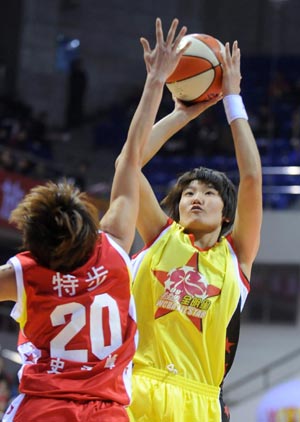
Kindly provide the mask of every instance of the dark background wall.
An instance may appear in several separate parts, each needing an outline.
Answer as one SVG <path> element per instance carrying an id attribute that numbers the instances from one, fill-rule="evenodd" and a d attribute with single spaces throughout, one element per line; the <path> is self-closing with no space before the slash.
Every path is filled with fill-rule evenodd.
<path id="1" fill-rule="evenodd" d="M 174 17 L 179 17 L 181 24 L 188 25 L 188 33 L 199 32 L 214 35 L 223 42 L 238 40 L 244 57 L 259 56 L 271 56 L 275 64 L 278 57 L 284 55 L 300 55 L 299 43 L 300 5 L 299 0 L 119 0 L 0 0 L 0 95 L 6 94 L 20 99 L 33 106 L 35 112 L 46 111 L 49 116 L 49 124 L 63 126 L 68 73 L 58 60 L 60 39 L 80 40 L 79 54 L 83 59 L 89 82 L 86 108 L 89 114 L 96 114 L 98 110 L 120 103 L 142 87 L 145 76 L 145 69 L 139 37 L 146 36 L 154 45 L 154 21 L 157 16 L 162 17 L 165 29 Z M 299 212 L 289 213 L 284 212 L 265 214 L 260 252 L 257 259 L 259 263 L 273 264 L 277 263 L 298 265 L 300 261 L 300 238 L 294 227 L 299 227 Z M 2 262 L 17 252 L 16 245 L 20 239 L 1 230 L 0 247 Z M 112 168 L 113 158 L 106 159 L 100 156 L 104 151 L 93 151 L 98 180 L 106 180 L 107 166 Z M 2 332 L 12 331 L 10 326 L 0 327 L 1 342 L 7 349 L 16 350 L 16 333 L 4 336 Z M 0 307 L 0 314 L 5 315 L 5 321 L 13 321 L 8 317 L 10 310 L 9 305 Z M 74 139 L 70 143 L 64 147 L 75 154 Z M 257 77 L 252 76 L 252 80 L 259 80 L 262 68 L 256 67 Z M 264 297 L 270 302 L 269 291 L 266 287 Z M 69 162 L 73 164 L 73 157 L 68 152 Z M 86 141 L 86 131 L 79 136 Z M 247 68 L 242 79 L 247 81 Z M 15 366 L 10 370 L 15 373 Z"/>
<path id="2" fill-rule="evenodd" d="M 14 94 L 15 86 L 18 70 L 20 47 L 21 26 L 22 20 L 22 0 L 11 0 L 8 2 L 2 1 L 0 8 L 0 94 Z"/>
<path id="3" fill-rule="evenodd" d="M 173 17 L 178 17 L 182 24 L 188 25 L 188 32 L 202 32 L 212 34 L 224 42 L 238 39 L 243 55 L 260 55 L 299 54 L 299 36 L 300 2 L 296 0 L 170 0 L 158 1 L 132 0 L 128 3 L 121 0 L 100 1 L 96 0 L 12 0 L 8 2 L 2 2 L 0 17 L 0 59 L 6 66 L 6 89 L 33 104 L 37 111 L 46 110 L 49 114 L 50 120 L 57 124 L 61 124 L 65 105 L 66 87 L 66 73 L 57 67 L 57 57 L 58 35 L 80 40 L 80 52 L 89 75 L 89 87 L 87 99 L 87 110 L 91 113 L 128 95 L 136 87 L 143 83 L 145 73 L 139 37 L 143 35 L 153 41 L 155 16 L 161 16 L 166 27 Z"/>

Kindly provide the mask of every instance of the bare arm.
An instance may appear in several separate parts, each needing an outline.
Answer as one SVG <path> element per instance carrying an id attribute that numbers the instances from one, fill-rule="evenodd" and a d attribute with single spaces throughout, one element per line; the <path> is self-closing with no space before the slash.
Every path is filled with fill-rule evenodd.
<path id="1" fill-rule="evenodd" d="M 143 165 L 145 165 L 160 149 L 171 137 L 184 127 L 191 121 L 197 117 L 210 107 L 216 104 L 223 97 L 220 95 L 207 101 L 191 105 L 187 105 L 177 99 L 173 98 L 175 105 L 174 110 L 169 114 L 163 118 L 154 125 L 151 133 L 150 140 L 146 144 L 143 155 Z"/>
<path id="2" fill-rule="evenodd" d="M 186 27 L 183 27 L 175 38 L 176 31 L 178 24 L 178 20 L 174 18 L 165 41 L 164 38 L 160 19 L 156 20 L 156 46 L 152 51 L 147 40 L 141 37 L 144 52 L 144 56 L 147 72 L 146 80 L 140 101 L 129 128 L 127 139 L 118 160 L 112 187 L 109 209 L 101 221 L 100 228 L 112 236 L 128 253 L 134 239 L 136 222 L 139 204 L 139 187 L 140 171 L 142 164 L 143 150 L 146 142 L 150 136 L 159 105 L 161 101 L 164 85 L 168 76 L 175 68 L 188 45 L 181 50 L 178 49 L 179 42 L 186 32 Z"/>
<path id="3" fill-rule="evenodd" d="M 188 105 L 178 100 L 173 97 L 175 106 L 173 111 L 155 124 L 152 129 L 150 139 L 146 144 L 143 153 L 142 161 L 143 167 L 151 159 L 172 136 L 201 114 L 208 108 L 217 103 L 223 97 L 220 95 L 205 102 Z M 167 217 L 160 206 L 147 179 L 142 174 L 140 186 L 140 205 L 137 223 L 138 230 L 144 242 L 147 243 L 154 239 L 165 225 L 167 221 Z"/>
<path id="4" fill-rule="evenodd" d="M 230 124 L 234 144 L 240 179 L 238 190 L 238 195 L 236 215 L 232 235 L 239 261 L 246 276 L 250 277 L 252 265 L 258 251 L 260 240 L 260 234 L 262 219 L 262 180 L 261 163 L 258 149 L 251 129 L 247 120 L 241 118 L 237 118 Z M 237 42 L 233 42 L 232 55 L 227 42 L 222 62 L 223 70 L 223 95 L 236 94 L 240 94 L 240 52 Z"/>
<path id="5" fill-rule="evenodd" d="M 173 111 L 154 125 L 152 129 L 150 138 L 146 145 L 143 153 L 142 164 L 145 165 L 160 149 L 171 137 L 209 107 L 219 101 L 222 97 L 217 97 L 209 101 L 189 106 L 175 99 L 175 107 Z M 137 222 L 137 228 L 144 242 L 148 243 L 155 238 L 166 224 L 168 218 L 161 208 L 151 187 L 147 179 L 142 174 L 140 185 L 140 204 Z"/>
<path id="6" fill-rule="evenodd" d="M 145 244 L 153 241 L 167 223 L 168 217 L 161 208 L 159 203 L 156 197 L 150 184 L 146 178 L 143 174 L 141 174 L 140 183 L 140 204 L 137 222 L 137 228 L 139 233 Z"/>
<path id="7" fill-rule="evenodd" d="M 17 299 L 17 289 L 15 277 L 15 273 L 13 268 L 10 264 L 7 264 L 0 266 L 0 301 L 16 301 Z"/>
<path id="8" fill-rule="evenodd" d="M 191 105 L 187 105 L 180 101 L 173 98 L 175 105 L 174 110 L 169 114 L 155 124 L 152 129 L 150 138 L 146 145 L 143 153 L 142 164 L 145 165 L 160 149 L 171 137 L 190 122 L 201 114 L 208 108 L 217 103 L 223 97 L 220 95 L 208 101 Z M 161 230 L 166 224 L 168 218 L 161 208 L 147 179 L 142 174 L 140 186 L 140 205 L 137 223 L 138 230 L 144 242 L 147 243 L 151 241 L 159 234 Z"/>

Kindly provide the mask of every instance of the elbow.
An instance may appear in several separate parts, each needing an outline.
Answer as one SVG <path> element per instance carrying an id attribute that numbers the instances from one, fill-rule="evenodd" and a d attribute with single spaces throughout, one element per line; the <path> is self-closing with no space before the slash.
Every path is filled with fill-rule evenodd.
<path id="1" fill-rule="evenodd" d="M 249 192 L 254 190 L 259 191 L 263 190 L 262 189 L 262 174 L 259 170 L 258 172 L 250 172 L 240 177 L 240 187 L 242 184 L 244 188 Z"/>
<path id="2" fill-rule="evenodd" d="M 258 165 L 250 168 L 245 171 L 241 172 L 240 177 L 240 179 L 244 181 L 247 184 L 251 185 L 256 184 L 261 185 L 262 183 L 262 169 L 260 165 Z"/>
<path id="3" fill-rule="evenodd" d="M 134 167 L 141 169 L 142 167 L 142 159 L 140 155 L 135 151 L 129 151 L 125 149 L 122 150 L 122 151 L 116 159 L 115 162 L 115 171 L 122 163 L 122 165 Z"/>

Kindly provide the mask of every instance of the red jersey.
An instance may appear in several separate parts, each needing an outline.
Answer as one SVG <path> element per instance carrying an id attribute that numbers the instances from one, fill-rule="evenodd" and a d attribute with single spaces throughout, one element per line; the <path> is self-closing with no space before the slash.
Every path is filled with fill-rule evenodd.
<path id="1" fill-rule="evenodd" d="M 60 273 L 41 266 L 35 261 L 29 252 L 20 253 L 9 260 L 15 269 L 17 284 L 18 298 L 11 314 L 14 319 L 19 322 L 21 331 L 28 341 L 23 344 L 21 340 L 19 346 L 24 362 L 20 375 L 20 392 L 30 395 L 53 398 L 61 398 L 73 400 L 109 400 L 125 405 L 129 404 L 131 395 L 131 365 L 136 346 L 136 321 L 134 304 L 131 294 L 131 272 L 129 255 L 106 234 L 101 232 L 91 257 L 84 265 L 70 273 Z"/>

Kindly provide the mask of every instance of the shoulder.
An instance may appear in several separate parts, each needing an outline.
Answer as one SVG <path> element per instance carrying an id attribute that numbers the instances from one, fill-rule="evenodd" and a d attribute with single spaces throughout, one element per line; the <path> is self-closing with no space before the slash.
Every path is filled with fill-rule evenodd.
<path id="1" fill-rule="evenodd" d="M 165 241 L 176 233 L 181 231 L 184 229 L 180 225 L 170 218 L 169 218 L 166 225 L 164 226 L 158 235 L 149 242 L 144 245 L 142 249 L 133 255 L 132 258 L 133 259 L 137 258 L 140 254 L 145 254 L 147 251 L 155 249 L 161 242 L 165 242 Z"/>
<path id="2" fill-rule="evenodd" d="M 121 256 L 125 262 L 128 267 L 131 267 L 131 263 L 129 255 L 114 239 L 112 236 L 105 232 L 101 231 L 100 230 L 99 235 L 96 247 L 101 250 L 101 255 L 106 258 L 108 253 L 111 257 L 115 254 L 117 254 Z"/>
<path id="3" fill-rule="evenodd" d="M 233 238 L 232 237 L 230 232 L 229 234 L 222 236 L 219 240 L 213 247 L 212 249 L 218 250 L 222 250 L 221 249 L 232 251 L 236 256 L 235 250 L 235 247 Z"/>
<path id="4" fill-rule="evenodd" d="M 37 263 L 29 251 L 25 251 L 17 254 L 9 259 L 8 263 L 16 270 L 18 269 L 22 269 L 23 271 L 28 270 L 32 268 L 37 266 Z"/>

